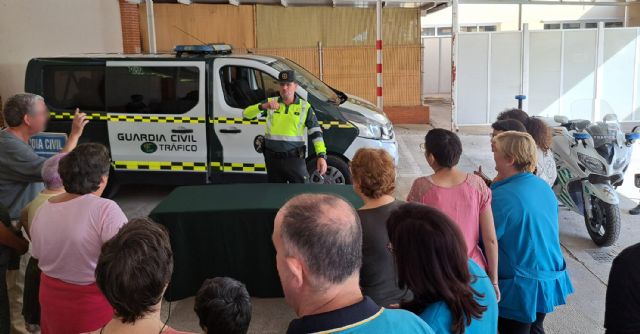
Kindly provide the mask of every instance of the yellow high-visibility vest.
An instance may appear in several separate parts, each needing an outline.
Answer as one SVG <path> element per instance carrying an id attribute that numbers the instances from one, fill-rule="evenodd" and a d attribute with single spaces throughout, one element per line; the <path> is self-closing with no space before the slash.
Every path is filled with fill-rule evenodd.
<path id="1" fill-rule="evenodd" d="M 293 103 L 287 106 L 283 103 L 279 103 L 279 108 L 276 110 L 262 110 L 258 107 L 262 104 L 253 105 L 246 108 L 243 112 L 243 116 L 248 119 L 256 118 L 261 113 L 266 113 L 265 137 L 267 140 L 287 142 L 306 143 L 305 130 L 307 117 L 310 109 L 310 105 L 306 100 L 299 98 L 297 103 Z M 323 138 L 321 136 L 313 139 L 314 148 L 317 155 L 326 154 L 326 148 Z M 308 129 L 308 136 L 317 137 L 311 135 L 322 131 L 318 124 L 313 127 Z M 274 101 L 278 101 L 278 98 L 268 98 L 267 102 Z"/>

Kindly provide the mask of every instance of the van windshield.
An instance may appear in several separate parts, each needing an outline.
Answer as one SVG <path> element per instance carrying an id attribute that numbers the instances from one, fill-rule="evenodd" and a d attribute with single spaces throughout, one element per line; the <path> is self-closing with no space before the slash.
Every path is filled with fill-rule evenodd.
<path id="1" fill-rule="evenodd" d="M 287 59 L 280 59 L 270 64 L 273 68 L 279 71 L 287 70 L 291 70 L 295 71 L 297 80 L 302 88 L 303 88 L 317 97 L 324 101 L 328 101 L 336 104 L 340 104 L 340 99 L 334 90 L 305 69 L 297 64 Z"/>

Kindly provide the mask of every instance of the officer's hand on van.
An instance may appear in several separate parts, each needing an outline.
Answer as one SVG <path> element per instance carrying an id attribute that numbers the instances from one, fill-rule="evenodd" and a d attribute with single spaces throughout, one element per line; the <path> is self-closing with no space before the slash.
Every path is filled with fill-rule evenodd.
<path id="1" fill-rule="evenodd" d="M 275 110 L 279 109 L 279 104 L 277 101 L 273 100 L 267 102 L 262 104 L 262 109 L 269 110 Z"/>
<path id="2" fill-rule="evenodd" d="M 79 108 L 76 108 L 73 121 L 70 135 L 79 137 L 82 133 L 85 126 L 89 121 L 87 117 L 86 113 L 80 112 Z"/>
<path id="3" fill-rule="evenodd" d="M 317 160 L 317 170 L 320 175 L 324 175 L 327 171 L 327 163 L 325 159 L 320 157 Z"/>

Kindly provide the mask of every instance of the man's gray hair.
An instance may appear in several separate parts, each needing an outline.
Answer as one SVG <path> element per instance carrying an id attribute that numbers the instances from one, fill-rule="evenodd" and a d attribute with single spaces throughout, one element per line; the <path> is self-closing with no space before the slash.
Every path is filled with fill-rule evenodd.
<path id="1" fill-rule="evenodd" d="M 362 230 L 358 215 L 353 207 L 343 199 L 334 195 L 322 194 L 304 194 L 295 197 L 285 204 L 283 208 L 283 214 L 281 236 L 285 250 L 289 254 L 297 254 L 307 266 L 318 289 L 322 289 L 329 285 L 340 284 L 359 271 L 362 263 Z"/>
<path id="2" fill-rule="evenodd" d="M 20 93 L 9 98 L 6 102 L 3 109 L 4 121 L 8 127 L 16 127 L 21 125 L 26 114 L 32 115 L 35 111 L 36 105 L 38 101 L 44 101 L 43 97 L 35 94 L 27 93 Z"/>

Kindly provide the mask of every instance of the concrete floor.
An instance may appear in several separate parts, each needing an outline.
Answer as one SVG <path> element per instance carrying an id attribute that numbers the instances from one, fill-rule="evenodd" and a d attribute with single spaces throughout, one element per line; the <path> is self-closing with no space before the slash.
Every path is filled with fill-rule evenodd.
<path id="1" fill-rule="evenodd" d="M 598 248 L 591 241 L 586 231 L 582 217 L 565 209 L 560 209 L 560 225 L 561 241 L 569 272 L 576 291 L 569 299 L 568 304 L 559 308 L 547 317 L 545 326 L 547 333 L 564 333 L 596 334 L 604 332 L 603 326 L 606 287 L 612 258 L 626 247 L 640 241 L 640 217 L 627 215 L 628 210 L 635 206 L 634 202 L 625 197 L 621 204 L 623 225 L 619 241 L 614 246 L 606 248 Z M 397 192 L 397 198 L 405 198 L 414 179 L 432 172 L 425 162 L 419 146 L 429 126 L 397 125 L 396 129 L 400 151 L 400 161 Z M 295 316 L 286 305 L 283 299 L 264 299 L 252 298 L 254 310 L 250 333 L 279 333 L 284 332 L 289 321 Z M 491 176 L 494 168 L 487 129 L 468 129 L 468 134 L 462 128 L 461 136 L 464 152 L 460 165 L 461 169 L 471 172 L 481 166 Z M 165 196 L 170 192 L 172 188 L 160 187 L 124 187 L 115 199 L 130 218 L 145 215 Z M 171 314 L 169 324 L 180 330 L 199 332 L 196 316 L 193 312 L 193 298 L 171 303 Z M 638 197 L 638 190 L 627 184 L 624 193 L 630 196 Z M 634 157 L 634 168 L 637 168 L 640 151 Z M 167 316 L 169 306 L 166 302 L 163 312 Z M 437 125 L 447 127 L 446 121 Z M 432 119 L 437 116 L 432 108 Z"/>

